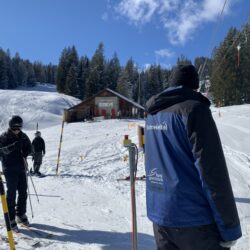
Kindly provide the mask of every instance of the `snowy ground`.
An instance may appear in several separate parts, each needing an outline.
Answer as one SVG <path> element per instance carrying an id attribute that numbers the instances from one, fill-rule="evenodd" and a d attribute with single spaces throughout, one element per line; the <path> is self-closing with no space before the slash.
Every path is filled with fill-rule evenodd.
<path id="1" fill-rule="evenodd" d="M 25 131 L 32 140 L 37 119 L 43 125 L 41 131 L 47 145 L 47 151 L 41 171 L 47 174 L 47 178 L 33 178 L 39 197 L 40 203 L 38 204 L 30 182 L 31 195 L 35 218 L 31 218 L 30 208 L 28 206 L 28 215 L 34 228 L 39 232 L 49 232 L 54 234 L 54 238 L 48 239 L 41 238 L 42 245 L 40 249 L 61 250 L 131 250 L 131 210 L 129 182 L 115 180 L 129 175 L 128 161 L 123 161 L 127 154 L 126 149 L 122 147 L 122 139 L 124 134 L 128 134 L 136 144 L 137 142 L 137 124 L 144 124 L 144 121 L 132 120 L 107 120 L 98 122 L 65 124 L 60 163 L 60 175 L 56 176 L 56 169 L 59 141 L 61 129 L 61 113 L 63 106 L 59 94 L 34 91 L 8 91 L 0 90 L 0 103 L 6 103 L 0 113 L 2 124 L 1 132 L 5 128 L 8 121 L 6 111 L 12 111 L 9 115 L 15 112 L 23 115 L 28 124 Z M 243 229 L 243 237 L 233 249 L 244 250 L 250 250 L 250 130 L 249 126 L 250 118 L 250 105 L 243 105 L 220 109 L 221 117 L 217 109 L 212 110 L 217 123 L 223 144 Z M 145 191 L 145 181 L 137 181 L 136 188 L 138 232 L 139 250 L 154 250 L 155 246 L 151 224 L 146 216 Z M 138 166 L 138 176 L 144 175 L 144 165 L 143 156 L 140 151 Z M 24 241 L 16 239 L 18 244 L 15 249 L 33 249 Z M 75 99 L 63 96 L 68 102 L 77 103 Z M 0 249 L 8 249 L 8 245 L 0 242 Z M 0 234 L 6 235 L 5 229 L 0 226 Z M 35 105 L 28 103 L 29 97 L 33 98 Z M 49 110 L 58 111 L 51 115 Z M 34 116 L 34 107 L 38 110 Z M 3 225 L 3 216 L 0 220 Z M 29 164 L 33 163 L 29 160 Z"/>

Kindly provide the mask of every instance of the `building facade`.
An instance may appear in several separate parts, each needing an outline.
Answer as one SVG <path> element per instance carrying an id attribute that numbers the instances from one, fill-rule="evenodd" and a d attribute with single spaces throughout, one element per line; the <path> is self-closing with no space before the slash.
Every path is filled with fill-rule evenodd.
<path id="1" fill-rule="evenodd" d="M 137 103 L 132 101 L 118 93 L 110 89 L 106 88 L 95 95 L 83 101 L 77 105 L 68 109 L 64 113 L 64 118 L 66 122 L 75 122 L 87 120 L 96 117 L 103 117 L 104 119 L 127 118 L 134 118 L 143 117 L 144 113 L 144 107 Z"/>

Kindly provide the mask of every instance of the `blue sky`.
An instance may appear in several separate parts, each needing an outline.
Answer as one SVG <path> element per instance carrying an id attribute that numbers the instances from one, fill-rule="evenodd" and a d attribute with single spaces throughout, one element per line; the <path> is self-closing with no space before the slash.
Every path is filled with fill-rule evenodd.
<path id="1" fill-rule="evenodd" d="M 250 11 L 250 0 L 227 0 L 222 19 L 218 21 L 218 17 L 226 0 L 94 0 L 0 0 L 0 47 L 5 50 L 9 48 L 12 54 L 19 52 L 20 56 L 33 62 L 37 60 L 46 63 L 50 62 L 57 64 L 63 47 L 75 45 L 80 56 L 85 55 L 91 58 L 100 42 L 104 42 L 105 56 L 110 59 L 116 51 L 123 66 L 131 56 L 140 68 L 148 64 L 159 63 L 166 67 L 174 65 L 178 56 L 183 55 L 192 60 L 198 56 L 211 56 L 212 49 L 222 41 L 231 25 L 239 28 L 245 22 Z M 215 32 L 217 26 L 218 30 L 215 36 L 211 35 Z"/>

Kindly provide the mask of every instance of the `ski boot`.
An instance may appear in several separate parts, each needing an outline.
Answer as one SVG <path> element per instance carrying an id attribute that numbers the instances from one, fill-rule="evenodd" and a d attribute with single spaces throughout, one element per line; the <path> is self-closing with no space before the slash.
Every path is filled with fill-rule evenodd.
<path id="1" fill-rule="evenodd" d="M 19 231 L 19 229 L 15 220 L 16 219 L 12 220 L 11 219 L 10 224 L 12 231 L 18 233 Z"/>
<path id="2" fill-rule="evenodd" d="M 26 214 L 21 215 L 23 216 L 17 216 L 17 223 L 19 223 L 27 227 L 30 225 L 27 217 Z"/>

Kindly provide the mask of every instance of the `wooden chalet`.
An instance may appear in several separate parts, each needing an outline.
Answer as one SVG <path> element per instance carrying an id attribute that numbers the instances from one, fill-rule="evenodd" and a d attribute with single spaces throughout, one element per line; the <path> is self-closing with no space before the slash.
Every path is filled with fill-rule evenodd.
<path id="1" fill-rule="evenodd" d="M 65 110 L 64 115 L 64 120 L 69 123 L 70 122 L 84 121 L 89 119 L 93 119 L 95 117 L 101 117 L 105 119 L 124 118 L 134 118 L 143 117 L 144 113 L 144 107 L 139 104 L 116 92 L 108 88 L 106 88 L 99 92 L 93 96 L 88 98 L 77 105 Z"/>

